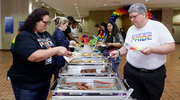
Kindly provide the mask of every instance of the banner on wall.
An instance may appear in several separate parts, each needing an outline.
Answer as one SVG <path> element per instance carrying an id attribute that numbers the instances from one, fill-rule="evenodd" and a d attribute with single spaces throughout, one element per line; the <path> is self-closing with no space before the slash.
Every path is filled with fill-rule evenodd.
<path id="1" fill-rule="evenodd" d="M 13 33 L 13 17 L 5 17 L 5 33 Z"/>
<path id="2" fill-rule="evenodd" d="M 21 27 L 24 22 L 25 21 L 19 21 L 19 29 Z"/>

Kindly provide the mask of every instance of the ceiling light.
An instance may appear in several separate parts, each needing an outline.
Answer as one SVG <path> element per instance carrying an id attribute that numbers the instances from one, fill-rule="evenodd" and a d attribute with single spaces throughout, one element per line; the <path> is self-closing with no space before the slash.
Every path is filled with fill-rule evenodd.
<path id="1" fill-rule="evenodd" d="M 104 5 L 105 6 L 107 6 L 106 2 Z"/>
<path id="2" fill-rule="evenodd" d="M 41 4 L 44 5 L 44 3 Z"/>
<path id="3" fill-rule="evenodd" d="M 151 9 L 148 10 L 151 11 Z"/>
<path id="4" fill-rule="evenodd" d="M 46 7 L 49 8 L 49 6 Z"/>
<path id="5" fill-rule="evenodd" d="M 148 2 L 148 0 L 144 0 L 147 2 Z"/>
<path id="6" fill-rule="evenodd" d="M 77 5 L 77 3 L 73 4 L 76 5 Z"/>
<path id="7" fill-rule="evenodd" d="M 37 2 L 38 2 L 38 0 L 34 0 Z"/>

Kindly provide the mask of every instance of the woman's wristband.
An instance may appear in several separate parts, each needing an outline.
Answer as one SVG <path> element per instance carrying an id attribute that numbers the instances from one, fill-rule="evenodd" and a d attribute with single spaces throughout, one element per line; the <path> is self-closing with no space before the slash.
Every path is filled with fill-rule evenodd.
<path id="1" fill-rule="evenodd" d="M 120 53 L 121 54 L 119 50 L 118 51 L 120 57 Z"/>

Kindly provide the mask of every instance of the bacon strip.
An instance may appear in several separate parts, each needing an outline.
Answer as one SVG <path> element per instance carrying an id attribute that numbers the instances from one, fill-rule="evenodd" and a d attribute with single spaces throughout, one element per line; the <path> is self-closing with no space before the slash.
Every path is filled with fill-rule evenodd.
<path id="1" fill-rule="evenodd" d="M 114 85 L 111 85 L 107 86 L 96 86 L 96 88 L 110 88 L 114 87 Z"/>
<path id="2" fill-rule="evenodd" d="M 105 82 L 97 80 L 92 81 L 95 83 L 108 84 L 113 84 L 115 83 L 109 82 Z"/>
<path id="3" fill-rule="evenodd" d="M 86 87 L 90 90 L 94 90 L 95 89 L 90 86 L 86 85 L 84 86 Z"/>
<path id="4" fill-rule="evenodd" d="M 77 86 L 77 89 L 83 90 L 87 90 L 89 89 L 84 86 Z"/>

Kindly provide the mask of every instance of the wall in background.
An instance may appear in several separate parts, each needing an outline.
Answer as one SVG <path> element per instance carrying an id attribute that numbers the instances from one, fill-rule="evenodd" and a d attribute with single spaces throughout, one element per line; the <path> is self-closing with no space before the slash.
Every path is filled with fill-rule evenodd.
<path id="1" fill-rule="evenodd" d="M 174 10 L 173 15 L 173 25 L 174 33 L 171 35 L 173 36 L 176 43 L 180 43 L 180 10 Z"/>
<path id="2" fill-rule="evenodd" d="M 0 30 L 0 49 L 5 50 L 9 50 L 11 45 L 12 40 L 13 40 L 17 33 L 19 28 L 19 21 L 25 21 L 28 16 L 30 12 L 29 13 L 30 8 L 32 12 L 35 9 L 41 7 L 37 5 L 32 2 L 32 0 L 1 0 L 1 4 L 0 9 L 1 16 L 0 21 L 1 21 Z M 9 34 L 5 33 L 5 17 L 13 17 L 13 32 L 15 33 Z M 47 31 L 52 35 L 55 30 L 55 25 L 53 21 L 51 20 L 55 17 L 55 13 L 56 13 L 54 9 L 48 9 L 44 8 L 50 12 L 50 20 L 52 23 L 48 26 Z"/>
<path id="3" fill-rule="evenodd" d="M 88 33 L 89 33 L 89 17 L 84 17 L 82 20 L 81 24 L 82 26 L 81 27 L 83 32 Z"/>
<path id="4" fill-rule="evenodd" d="M 1 37 L 2 41 L 2 49 L 6 50 L 10 50 L 9 49 L 11 45 L 11 43 L 16 34 L 17 34 L 19 26 L 19 21 L 24 21 L 29 13 L 29 2 L 28 2 L 25 0 L 0 0 L 2 1 L 1 4 L 1 29 L 2 39 Z M 15 32 L 11 34 L 5 33 L 5 17 L 13 17 L 13 32 Z"/>
<path id="5" fill-rule="evenodd" d="M 2 49 L 2 37 L 1 24 L 1 6 L 0 8 L 0 49 Z M 0 7 L 1 5 L 1 0 L 0 1 Z"/>

